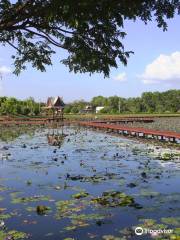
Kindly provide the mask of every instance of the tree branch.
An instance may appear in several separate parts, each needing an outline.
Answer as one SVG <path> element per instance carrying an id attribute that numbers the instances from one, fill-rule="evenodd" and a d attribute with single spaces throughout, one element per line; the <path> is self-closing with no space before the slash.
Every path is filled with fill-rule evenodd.
<path id="1" fill-rule="evenodd" d="M 32 35 L 36 35 L 41 37 L 45 39 L 50 43 L 56 46 L 61 48 L 66 49 L 65 47 L 54 40 L 48 35 L 42 31 L 40 31 L 44 34 L 39 33 L 29 29 L 26 28 L 22 29 L 28 32 L 34 34 Z"/>
<path id="2" fill-rule="evenodd" d="M 21 53 L 20 49 L 19 49 L 13 44 L 9 41 L 7 39 L 7 43 L 12 47 L 18 51 L 20 53 Z"/>

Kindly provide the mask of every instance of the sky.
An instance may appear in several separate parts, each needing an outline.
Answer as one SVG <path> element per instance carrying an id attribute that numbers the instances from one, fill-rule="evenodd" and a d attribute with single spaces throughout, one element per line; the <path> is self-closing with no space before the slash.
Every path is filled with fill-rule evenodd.
<path id="1" fill-rule="evenodd" d="M 110 78 L 104 78 L 103 74 L 78 74 L 70 73 L 67 67 L 60 63 L 66 53 L 62 50 L 58 50 L 58 52 L 53 58 L 53 66 L 46 67 L 46 72 L 42 73 L 33 68 L 29 65 L 27 70 L 21 73 L 18 77 L 12 74 L 13 66 L 11 57 L 13 50 L 9 47 L 4 47 L 0 45 L 0 72 L 2 77 L 0 79 L 0 96 L 12 96 L 20 99 L 24 99 L 31 96 L 40 101 L 45 101 L 48 96 L 61 96 L 65 102 L 70 102 L 75 100 L 82 99 L 89 101 L 94 96 L 102 95 L 107 97 L 116 95 L 122 97 L 136 97 L 147 91 L 165 91 L 171 89 L 180 89 L 180 32 L 179 28 L 180 24 L 180 16 L 176 16 L 174 19 L 168 20 L 168 31 L 165 32 L 157 27 L 155 21 L 146 25 L 140 21 L 134 22 L 131 21 L 125 22 L 125 30 L 127 35 L 123 42 L 126 50 L 133 50 L 135 55 L 131 55 L 126 68 L 119 62 L 118 69 L 111 69 Z"/>

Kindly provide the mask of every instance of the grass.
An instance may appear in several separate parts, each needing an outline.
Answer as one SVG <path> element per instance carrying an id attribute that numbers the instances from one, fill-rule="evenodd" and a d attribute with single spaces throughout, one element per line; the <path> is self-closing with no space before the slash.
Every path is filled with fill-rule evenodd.
<path id="1" fill-rule="evenodd" d="M 131 123 L 126 124 L 126 126 L 135 127 L 141 127 L 149 129 L 159 130 L 166 131 L 171 131 L 175 132 L 180 133 L 180 117 L 176 117 L 170 118 L 166 116 L 167 117 L 156 118 L 155 117 L 154 122 L 150 123 L 142 123 L 137 122 Z"/>
<path id="2" fill-rule="evenodd" d="M 137 114 L 133 113 L 129 114 L 125 113 L 126 114 L 98 114 L 92 113 L 94 114 L 64 114 L 64 118 L 68 120 L 74 120 L 99 119 L 115 119 L 120 118 L 139 117 L 180 117 L 180 113 L 165 113 L 161 114 L 157 113 L 143 113 Z M 8 119 L 9 118 L 12 120 L 25 120 L 29 118 L 37 119 L 41 118 L 45 118 L 48 116 L 40 115 L 35 116 L 15 115 L 2 116 L 4 115 L 0 116 L 0 122 Z"/>
<path id="3" fill-rule="evenodd" d="M 160 114 L 156 113 L 152 114 L 146 113 L 148 114 L 143 113 L 141 114 L 66 114 L 64 115 L 65 119 L 71 120 L 75 120 L 94 119 L 114 119 L 119 118 L 136 117 L 180 117 L 180 114 L 170 114 L 164 113 L 166 114 Z"/>

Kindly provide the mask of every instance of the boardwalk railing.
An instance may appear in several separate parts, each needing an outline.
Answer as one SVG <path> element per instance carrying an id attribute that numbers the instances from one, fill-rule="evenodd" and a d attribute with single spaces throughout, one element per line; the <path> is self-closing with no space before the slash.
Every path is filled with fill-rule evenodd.
<path id="1" fill-rule="evenodd" d="M 83 126 L 90 127 L 97 129 L 101 129 L 110 130 L 113 132 L 119 133 L 120 134 L 133 136 L 151 138 L 156 139 L 158 140 L 175 142 L 179 143 L 180 141 L 180 133 L 173 132 L 169 131 L 162 131 L 149 129 L 143 128 L 138 128 L 130 127 L 122 125 L 110 124 L 101 123 L 89 122 L 79 122 L 79 125 Z"/>

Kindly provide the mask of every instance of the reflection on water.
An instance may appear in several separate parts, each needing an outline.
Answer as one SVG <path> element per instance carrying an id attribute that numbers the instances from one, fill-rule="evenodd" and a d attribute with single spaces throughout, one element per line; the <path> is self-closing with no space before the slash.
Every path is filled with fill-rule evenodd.
<path id="1" fill-rule="evenodd" d="M 29 136 L 33 136 L 35 131 L 37 128 L 37 126 L 27 126 L 24 125 L 20 126 L 14 126 L 6 127 L 0 126 L 0 140 L 6 142 L 15 140 L 17 138 L 23 134 L 28 134 Z"/>
<path id="2" fill-rule="evenodd" d="M 177 239 L 178 231 L 180 224 L 180 189 L 178 188 L 180 172 L 180 164 L 178 160 L 167 160 L 162 163 L 161 159 L 152 155 L 157 149 L 152 149 L 146 144 L 139 144 L 138 142 L 114 136 L 73 127 L 66 127 L 55 131 L 46 129 L 34 129 L 30 138 L 28 134 L 21 135 L 12 142 L 1 142 L 1 153 L 8 157 L 0 162 L 0 240 L 11 239 L 53 240 L 66 239 L 84 240 L 93 239 L 97 240 L 144 239 Z M 169 235 L 149 235 L 136 236 L 134 228 L 138 226 L 150 229 L 173 229 L 174 233 Z"/>
<path id="3" fill-rule="evenodd" d="M 56 146 L 61 147 L 61 144 L 62 146 L 64 140 L 67 135 L 65 134 L 64 133 L 64 126 L 62 125 L 61 127 L 60 125 L 58 129 L 58 127 L 54 128 L 50 128 L 49 127 L 47 136 L 48 144 L 52 146 Z"/>
<path id="4" fill-rule="evenodd" d="M 59 148 L 62 144 L 66 135 L 64 134 L 49 134 L 47 135 L 48 143 L 49 145 L 54 146 L 59 146 Z"/>

